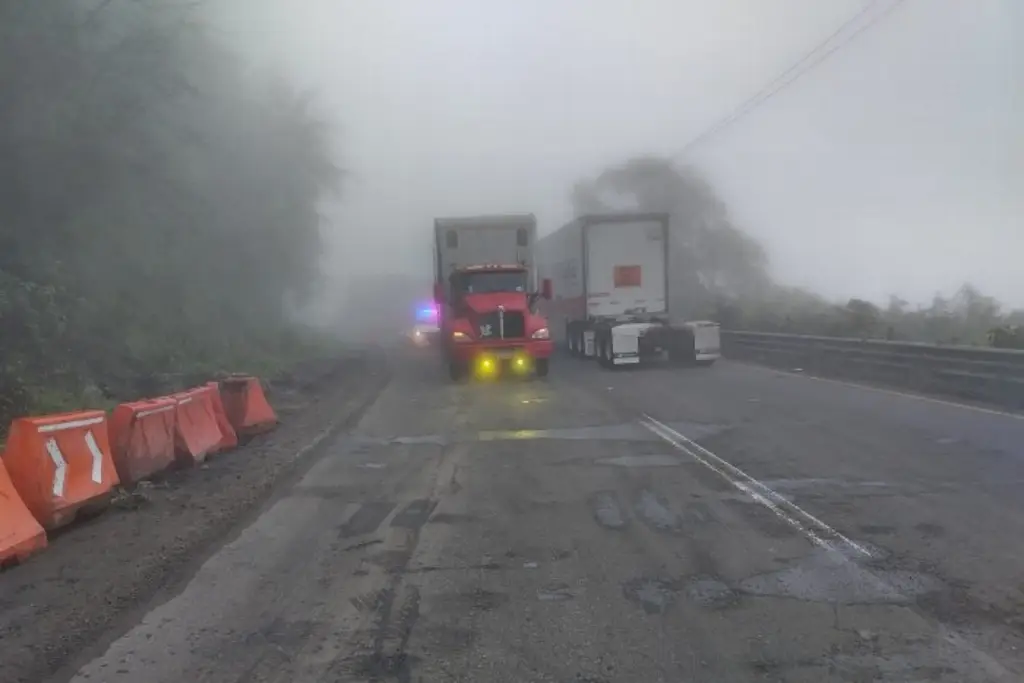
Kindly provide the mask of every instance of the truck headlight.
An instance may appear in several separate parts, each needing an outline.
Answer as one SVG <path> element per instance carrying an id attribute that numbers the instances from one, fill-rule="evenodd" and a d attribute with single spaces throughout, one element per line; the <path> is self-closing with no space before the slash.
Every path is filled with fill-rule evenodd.
<path id="1" fill-rule="evenodd" d="M 534 332 L 531 336 L 534 339 L 550 339 L 550 334 L 548 327 L 542 327 Z"/>
<path id="2" fill-rule="evenodd" d="M 456 342 L 466 342 L 470 341 L 470 337 L 466 334 L 460 331 L 454 331 L 452 334 L 452 340 Z"/>

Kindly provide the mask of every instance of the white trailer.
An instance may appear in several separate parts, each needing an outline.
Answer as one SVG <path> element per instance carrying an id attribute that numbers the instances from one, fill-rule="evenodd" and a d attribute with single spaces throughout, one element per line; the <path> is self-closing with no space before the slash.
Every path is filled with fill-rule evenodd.
<path id="1" fill-rule="evenodd" d="M 539 276 L 552 280 L 552 299 L 541 304 L 553 335 L 573 355 L 598 359 L 601 364 L 609 367 L 634 364 L 665 357 L 676 362 L 710 365 L 720 356 L 719 325 L 709 321 L 693 321 L 674 325 L 669 320 L 669 218 L 668 214 L 632 212 L 583 216 L 540 239 L 537 246 Z"/>
<path id="2" fill-rule="evenodd" d="M 537 231 L 536 220 L 534 214 L 513 214 L 435 219 L 435 283 L 447 286 L 448 278 L 454 271 L 471 266 L 494 265 L 522 265 L 526 269 L 528 292 L 536 288 L 534 253 Z"/>

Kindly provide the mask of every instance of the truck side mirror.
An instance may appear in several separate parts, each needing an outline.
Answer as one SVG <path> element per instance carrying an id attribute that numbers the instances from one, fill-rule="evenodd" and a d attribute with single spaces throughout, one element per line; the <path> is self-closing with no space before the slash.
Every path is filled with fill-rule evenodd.
<path id="1" fill-rule="evenodd" d="M 439 304 L 443 304 L 445 301 L 445 291 L 443 283 L 435 283 L 433 287 L 433 296 L 435 303 Z"/>
<path id="2" fill-rule="evenodd" d="M 541 293 L 542 297 L 546 300 L 551 300 L 552 296 L 552 281 L 548 278 L 544 278 L 542 281 L 542 286 Z"/>

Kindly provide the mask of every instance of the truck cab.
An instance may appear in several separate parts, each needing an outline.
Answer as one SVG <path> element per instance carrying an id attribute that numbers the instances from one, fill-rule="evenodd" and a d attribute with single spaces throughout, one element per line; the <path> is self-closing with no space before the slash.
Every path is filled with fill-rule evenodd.
<path id="1" fill-rule="evenodd" d="M 450 273 L 446 289 L 439 286 L 437 294 L 442 301 L 441 332 L 451 376 L 456 380 L 468 374 L 486 376 L 512 373 L 546 375 L 553 347 L 546 319 L 535 311 L 535 304 L 538 298 L 550 295 L 550 283 L 540 292 L 529 292 L 530 272 L 526 266 L 519 264 L 481 264 L 457 268 Z"/>
<path id="2" fill-rule="evenodd" d="M 546 319 L 535 310 L 539 298 L 551 298 L 551 283 L 547 280 L 537 292 L 535 262 L 536 220 L 532 213 L 441 218 L 435 219 L 435 266 L 434 295 L 440 311 L 441 347 L 452 378 L 457 380 L 465 376 L 488 377 L 506 373 L 546 375 L 553 347 Z"/>

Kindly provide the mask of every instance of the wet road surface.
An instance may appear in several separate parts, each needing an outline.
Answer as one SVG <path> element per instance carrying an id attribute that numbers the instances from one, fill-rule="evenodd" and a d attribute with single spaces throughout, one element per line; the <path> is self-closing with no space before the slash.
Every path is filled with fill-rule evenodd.
<path id="1" fill-rule="evenodd" d="M 178 595 L 152 608 L 136 625 L 75 674 L 76 683 L 425 681 L 519 682 L 910 681 L 1024 681 L 1024 419 L 724 362 L 711 368 L 607 372 L 580 360 L 558 359 L 548 380 L 487 385 L 451 385 L 431 362 L 397 361 L 393 381 L 355 429 L 330 441 L 304 478 L 286 488 L 251 525 L 207 560 Z"/>

